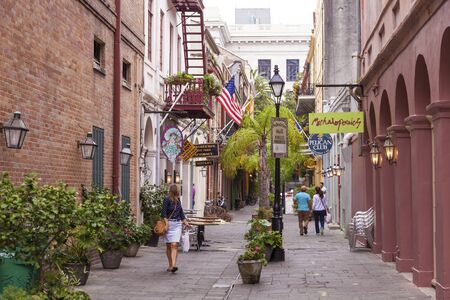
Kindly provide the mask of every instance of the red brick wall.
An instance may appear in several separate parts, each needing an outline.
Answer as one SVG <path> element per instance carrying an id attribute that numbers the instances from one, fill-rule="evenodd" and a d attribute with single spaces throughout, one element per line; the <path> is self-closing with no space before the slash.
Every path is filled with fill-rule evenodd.
<path id="1" fill-rule="evenodd" d="M 114 34 L 111 28 L 103 23 L 79 1 L 69 0 L 52 1 L 2 0 L 0 35 L 0 122 L 5 122 L 12 116 L 12 112 L 18 110 L 22 112 L 22 117 L 30 131 L 21 150 L 6 149 L 3 135 L 0 139 L 0 171 L 8 171 L 16 182 L 21 181 L 25 173 L 37 172 L 44 182 L 53 182 L 60 179 L 72 186 L 79 188 L 81 184 L 91 185 L 92 177 L 92 162 L 82 159 L 77 144 L 94 125 L 105 129 L 104 170 L 104 186 L 111 188 L 112 180 L 112 123 L 113 87 L 113 44 Z M 132 65 L 132 92 L 122 87 L 121 124 L 121 134 L 131 136 L 133 154 L 138 153 L 138 109 L 139 101 L 136 82 L 142 83 L 141 75 L 133 71 L 140 69 L 141 59 L 132 48 L 122 42 L 122 54 Z M 105 43 L 105 76 L 93 70 L 93 41 L 95 35 Z M 131 199 L 137 199 L 137 155 L 132 158 L 131 173 Z M 89 0 L 103 5 L 100 0 Z"/>

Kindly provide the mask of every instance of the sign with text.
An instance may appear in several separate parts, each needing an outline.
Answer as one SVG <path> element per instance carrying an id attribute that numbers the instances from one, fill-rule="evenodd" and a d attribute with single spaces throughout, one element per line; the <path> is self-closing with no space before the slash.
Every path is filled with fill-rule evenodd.
<path id="1" fill-rule="evenodd" d="M 271 133 L 272 137 L 272 153 L 273 157 L 277 158 L 286 157 L 288 156 L 288 122 L 286 118 L 272 118 L 272 129 Z"/>
<path id="2" fill-rule="evenodd" d="M 204 160 L 200 161 L 195 161 L 195 166 L 197 167 L 208 166 L 213 165 L 213 161 L 211 160 Z"/>
<path id="3" fill-rule="evenodd" d="M 196 149 L 197 147 L 197 151 L 196 154 L 192 157 L 206 157 L 217 156 L 218 154 L 218 145 L 216 144 L 211 144 L 213 143 L 209 144 L 195 144 Z"/>
<path id="4" fill-rule="evenodd" d="M 323 155 L 327 153 L 331 150 L 333 143 L 333 142 L 332 138 L 330 134 L 311 134 L 308 140 L 308 146 L 311 151 L 316 155 Z"/>
<path id="5" fill-rule="evenodd" d="M 181 158 L 186 161 L 187 160 L 191 159 L 197 152 L 197 148 L 192 143 L 187 140 L 183 142 L 185 143 L 184 144 L 183 151 L 181 155 Z"/>
<path id="6" fill-rule="evenodd" d="M 310 134 L 337 133 L 355 133 L 364 132 L 364 116 L 363 112 L 341 112 L 337 113 L 309 113 L 309 130 Z"/>

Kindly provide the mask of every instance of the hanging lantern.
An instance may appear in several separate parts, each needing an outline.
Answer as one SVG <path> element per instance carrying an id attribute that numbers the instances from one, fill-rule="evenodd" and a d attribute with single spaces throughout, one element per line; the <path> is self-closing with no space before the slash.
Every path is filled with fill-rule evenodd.
<path id="1" fill-rule="evenodd" d="M 388 160 L 389 164 L 396 164 L 398 153 L 397 147 L 394 144 L 390 136 L 387 136 L 383 146 L 387 160 Z"/>
<path id="2" fill-rule="evenodd" d="M 21 112 L 14 112 L 13 118 L 3 125 L 3 132 L 5 136 L 6 142 L 6 147 L 16 149 L 21 149 L 23 145 L 25 138 L 26 134 L 29 130 L 21 119 Z"/>
<path id="3" fill-rule="evenodd" d="M 121 165 L 126 166 L 128 165 L 130 160 L 132 156 L 130 145 L 128 142 L 122 149 L 120 152 L 120 161 Z"/>
<path id="4" fill-rule="evenodd" d="M 88 132 L 86 137 L 83 141 L 78 141 L 78 148 L 81 148 L 82 157 L 83 159 L 92 160 L 94 157 L 95 151 L 97 147 L 97 145 L 93 139 L 93 135 L 92 132 Z"/>
<path id="5" fill-rule="evenodd" d="M 370 154 L 371 161 L 373 165 L 375 168 L 379 168 L 381 165 L 381 154 L 379 150 L 378 146 L 374 141 L 370 146 L 371 148 L 369 155 Z"/>

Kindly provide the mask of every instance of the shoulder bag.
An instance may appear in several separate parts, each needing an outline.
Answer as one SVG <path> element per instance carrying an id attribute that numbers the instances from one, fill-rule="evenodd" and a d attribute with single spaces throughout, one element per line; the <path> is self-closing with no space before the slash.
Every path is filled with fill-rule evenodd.
<path id="1" fill-rule="evenodd" d="M 154 233 L 159 236 L 165 235 L 167 233 L 168 229 L 168 222 L 163 218 L 162 218 L 156 222 L 154 229 Z M 174 210 L 172 212 L 169 216 L 168 219 L 170 219 L 174 213 L 177 207 L 178 202 L 175 206 Z"/>

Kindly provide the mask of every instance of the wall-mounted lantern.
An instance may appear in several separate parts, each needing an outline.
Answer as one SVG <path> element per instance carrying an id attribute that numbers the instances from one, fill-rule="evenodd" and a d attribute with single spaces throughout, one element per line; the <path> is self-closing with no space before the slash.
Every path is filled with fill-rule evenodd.
<path id="1" fill-rule="evenodd" d="M 369 155 L 370 154 L 371 161 L 373 165 L 375 168 L 379 168 L 381 165 L 382 159 L 381 154 L 379 150 L 378 146 L 376 142 L 374 142 L 370 144 L 370 148 L 371 148 Z"/>
<path id="2" fill-rule="evenodd" d="M 333 170 L 331 166 L 327 168 L 327 177 L 333 177 L 334 175 L 333 174 Z"/>
<path id="3" fill-rule="evenodd" d="M 97 147 L 97 145 L 93 139 L 93 135 L 92 132 L 88 132 L 86 137 L 83 141 L 78 141 L 77 146 L 79 148 L 81 148 L 82 157 L 83 159 L 92 160 L 95 154 L 95 151 Z"/>
<path id="4" fill-rule="evenodd" d="M 396 164 L 398 156 L 398 150 L 394 143 L 393 142 L 390 136 L 389 135 L 387 136 L 383 146 L 385 153 L 387 159 L 390 165 L 395 164 Z"/>
<path id="5" fill-rule="evenodd" d="M 172 184 L 172 176 L 169 171 L 165 170 L 164 173 L 164 180 L 166 184 Z"/>
<path id="6" fill-rule="evenodd" d="M 128 165 L 131 158 L 133 156 L 131 150 L 130 145 L 128 142 L 122 149 L 120 152 L 120 161 L 121 165 L 126 166 Z"/>
<path id="7" fill-rule="evenodd" d="M 180 177 L 180 173 L 178 171 L 174 170 L 174 172 L 173 176 L 174 182 L 175 184 L 179 184 L 181 182 Z"/>
<path id="8" fill-rule="evenodd" d="M 2 127 L 6 142 L 6 147 L 14 149 L 21 149 L 23 145 L 27 132 L 29 131 L 24 122 L 22 121 L 20 112 L 16 111 L 13 115 L 13 118 L 3 125 Z"/>
<path id="9" fill-rule="evenodd" d="M 207 167 L 202 167 L 200 171 L 200 172 L 202 176 L 202 177 L 206 177 L 207 175 Z"/>

